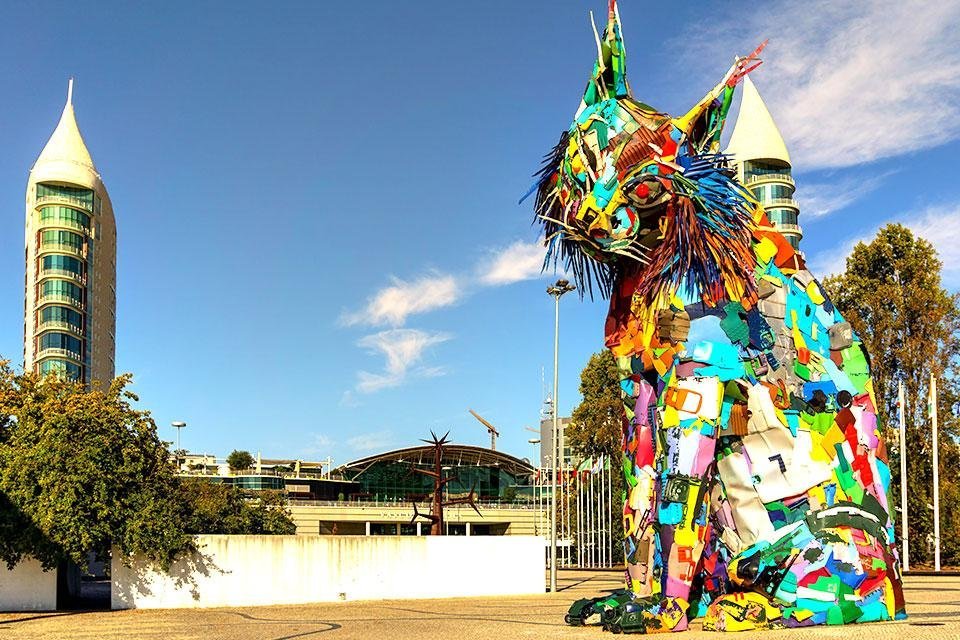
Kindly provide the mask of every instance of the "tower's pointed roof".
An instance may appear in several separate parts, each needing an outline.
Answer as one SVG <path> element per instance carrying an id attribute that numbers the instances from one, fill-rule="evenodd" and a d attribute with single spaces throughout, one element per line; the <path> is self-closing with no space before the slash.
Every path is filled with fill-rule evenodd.
<path id="1" fill-rule="evenodd" d="M 68 96 L 59 123 L 34 164 L 33 171 L 39 170 L 43 165 L 66 162 L 84 166 L 96 173 L 96 169 L 77 124 L 72 99 L 73 80 L 71 79 L 68 85 Z"/>
<path id="2" fill-rule="evenodd" d="M 743 82 L 743 95 L 738 116 L 726 153 L 731 155 L 738 161 L 765 159 L 780 160 L 790 165 L 790 157 L 780 132 L 750 77 L 746 76 Z"/>

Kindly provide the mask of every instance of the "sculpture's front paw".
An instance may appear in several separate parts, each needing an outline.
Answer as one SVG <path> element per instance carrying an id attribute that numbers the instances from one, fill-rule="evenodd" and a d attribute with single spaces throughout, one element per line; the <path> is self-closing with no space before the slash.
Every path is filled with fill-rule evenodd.
<path id="1" fill-rule="evenodd" d="M 669 597 L 654 601 L 638 601 L 626 603 L 617 609 L 616 614 L 609 621 L 605 620 L 604 627 L 614 633 L 661 633 L 686 630 L 688 624 L 687 613 L 689 606 L 686 600 L 676 597 Z"/>
<path id="2" fill-rule="evenodd" d="M 610 594 L 589 599 L 580 599 L 572 604 L 564 618 L 566 624 L 573 626 L 579 626 L 605 623 L 619 607 L 632 600 L 631 592 L 627 590 L 618 590 Z"/>
<path id="3" fill-rule="evenodd" d="M 707 631 L 742 631 L 780 628 L 784 626 L 782 610 L 771 602 L 768 598 L 761 594 L 753 592 L 742 592 L 721 596 L 709 606 L 703 621 L 703 629 Z"/>

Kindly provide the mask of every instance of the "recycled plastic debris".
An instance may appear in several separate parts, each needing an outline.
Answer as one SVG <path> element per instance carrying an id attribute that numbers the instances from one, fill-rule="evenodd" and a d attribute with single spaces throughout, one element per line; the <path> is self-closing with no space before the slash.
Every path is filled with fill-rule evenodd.
<path id="1" fill-rule="evenodd" d="M 561 261 L 587 291 L 595 288 L 611 299 L 605 333 L 606 344 L 618 361 L 625 412 L 622 463 L 627 488 L 623 510 L 628 600 L 618 603 L 609 596 L 575 603 L 566 620 L 572 624 L 599 622 L 614 632 L 682 631 L 694 617 L 703 616 L 704 629 L 730 631 L 902 619 L 906 616 L 889 496 L 890 471 L 878 420 L 867 351 L 787 240 L 772 227 L 762 207 L 738 181 L 729 159 L 718 151 L 722 128 L 738 82 L 759 64 L 760 48 L 735 62 L 718 85 L 682 117 L 671 117 L 633 98 L 626 81 L 624 45 L 615 1 L 610 2 L 606 31 L 597 41 L 599 56 L 574 121 L 537 173 L 535 212 L 545 229 L 549 260 Z"/>

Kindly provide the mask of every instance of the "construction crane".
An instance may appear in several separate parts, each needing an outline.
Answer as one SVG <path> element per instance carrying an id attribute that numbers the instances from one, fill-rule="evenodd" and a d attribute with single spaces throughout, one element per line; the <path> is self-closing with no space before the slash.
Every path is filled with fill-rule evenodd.
<path id="1" fill-rule="evenodd" d="M 468 409 L 469 413 L 475 417 L 478 421 L 486 427 L 490 434 L 491 438 L 491 450 L 496 450 L 496 438 L 500 435 L 497 429 L 493 425 L 471 409 Z"/>

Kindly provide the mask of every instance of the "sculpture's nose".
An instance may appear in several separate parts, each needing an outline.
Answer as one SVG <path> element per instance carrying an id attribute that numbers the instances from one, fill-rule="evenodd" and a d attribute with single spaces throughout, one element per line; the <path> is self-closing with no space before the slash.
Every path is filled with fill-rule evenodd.
<path id="1" fill-rule="evenodd" d="M 610 238 L 610 230 L 605 218 L 603 216 L 594 214 L 587 227 L 587 233 L 592 239 L 599 240 Z"/>

